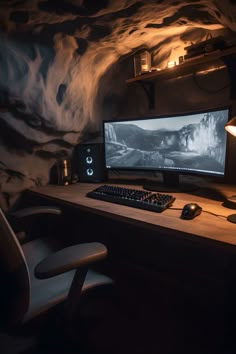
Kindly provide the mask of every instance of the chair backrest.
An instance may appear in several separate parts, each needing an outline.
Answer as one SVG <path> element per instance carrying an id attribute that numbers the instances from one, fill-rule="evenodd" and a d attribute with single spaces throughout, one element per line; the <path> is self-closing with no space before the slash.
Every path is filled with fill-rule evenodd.
<path id="1" fill-rule="evenodd" d="M 18 241 L 1 208 L 0 209 L 0 278 L 1 286 L 0 295 L 0 322 L 2 326 L 11 326 L 19 322 L 27 311 L 29 307 L 30 299 L 30 276 L 25 257 Z"/>

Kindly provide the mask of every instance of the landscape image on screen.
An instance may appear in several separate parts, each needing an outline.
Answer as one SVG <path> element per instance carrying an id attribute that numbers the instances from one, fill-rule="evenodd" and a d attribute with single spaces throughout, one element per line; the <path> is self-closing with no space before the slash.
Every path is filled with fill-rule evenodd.
<path id="1" fill-rule="evenodd" d="M 106 162 L 106 167 L 116 169 L 157 170 L 193 171 L 223 175 L 225 166 L 226 144 L 226 133 L 224 127 L 228 120 L 228 109 L 223 110 L 172 117 L 155 118 L 124 121 L 104 122 L 104 129 L 105 150 Z"/>

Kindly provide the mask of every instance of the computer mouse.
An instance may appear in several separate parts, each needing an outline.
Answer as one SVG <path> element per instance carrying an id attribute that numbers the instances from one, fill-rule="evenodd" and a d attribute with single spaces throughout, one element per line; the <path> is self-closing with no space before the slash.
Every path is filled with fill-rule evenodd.
<path id="1" fill-rule="evenodd" d="M 201 214 L 202 208 L 196 203 L 191 203 L 184 205 L 184 206 L 182 210 L 181 217 L 183 219 L 192 219 Z"/>

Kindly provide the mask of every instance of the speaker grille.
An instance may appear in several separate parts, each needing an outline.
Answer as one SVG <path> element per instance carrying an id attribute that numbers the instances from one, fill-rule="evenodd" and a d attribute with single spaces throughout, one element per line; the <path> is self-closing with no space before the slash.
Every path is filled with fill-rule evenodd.
<path id="1" fill-rule="evenodd" d="M 104 155 L 104 145 L 101 143 L 95 143 L 91 144 L 80 144 L 76 146 L 75 151 L 75 159 L 76 172 L 79 178 L 79 182 L 103 182 L 106 178 L 105 166 Z"/>

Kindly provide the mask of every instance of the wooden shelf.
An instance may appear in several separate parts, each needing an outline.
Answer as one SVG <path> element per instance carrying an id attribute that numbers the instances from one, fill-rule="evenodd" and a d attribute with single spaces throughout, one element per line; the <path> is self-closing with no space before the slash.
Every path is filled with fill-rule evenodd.
<path id="1" fill-rule="evenodd" d="M 177 65 L 171 68 L 166 68 L 160 71 L 154 71 L 135 77 L 127 79 L 125 83 L 130 84 L 136 82 L 150 81 L 156 79 L 166 79 L 186 75 L 205 68 L 206 70 L 207 65 L 225 57 L 232 56 L 230 55 L 236 54 L 236 47 L 232 47 L 222 50 L 217 50 L 213 52 L 207 53 L 197 57 L 191 59 L 187 59 L 184 63 Z"/>

